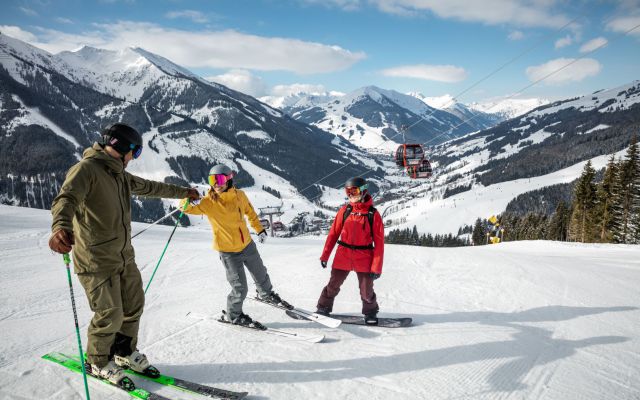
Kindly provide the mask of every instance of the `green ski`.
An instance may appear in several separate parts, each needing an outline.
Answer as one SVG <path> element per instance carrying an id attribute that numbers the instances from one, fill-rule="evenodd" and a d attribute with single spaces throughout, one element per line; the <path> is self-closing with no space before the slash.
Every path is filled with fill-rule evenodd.
<path id="1" fill-rule="evenodd" d="M 42 358 L 60 365 L 76 373 L 82 374 L 82 366 L 77 358 L 70 357 L 62 353 L 51 353 L 45 354 Z M 144 400 L 171 400 L 165 397 L 155 394 L 140 388 L 130 391 L 128 391 L 106 380 L 102 379 L 90 374 L 87 374 L 88 377 L 104 383 L 129 394 L 131 397 Z"/>
<path id="2" fill-rule="evenodd" d="M 237 392 L 204 385 L 165 375 L 161 375 L 156 378 L 150 377 L 132 370 L 126 368 L 125 373 L 136 376 L 167 386 L 187 392 L 193 393 L 217 399 L 236 400 L 242 399 L 248 395 L 248 392 Z M 77 356 L 65 355 L 63 354 L 64 357 L 71 358 L 77 361 L 78 357 Z"/>

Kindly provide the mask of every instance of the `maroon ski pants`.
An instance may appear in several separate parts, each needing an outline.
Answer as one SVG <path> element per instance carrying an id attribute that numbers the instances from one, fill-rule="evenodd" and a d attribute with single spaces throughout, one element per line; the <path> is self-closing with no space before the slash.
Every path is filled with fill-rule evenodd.
<path id="1" fill-rule="evenodd" d="M 325 309 L 332 312 L 334 300 L 340 291 L 341 286 L 351 271 L 346 270 L 332 269 L 329 282 L 323 289 L 316 307 Z M 373 280 L 368 273 L 360 272 L 356 272 L 358 279 L 361 299 L 363 304 L 362 309 L 362 314 L 367 314 L 373 312 L 377 312 L 379 308 L 376 299 L 376 295 L 373 288 Z"/>

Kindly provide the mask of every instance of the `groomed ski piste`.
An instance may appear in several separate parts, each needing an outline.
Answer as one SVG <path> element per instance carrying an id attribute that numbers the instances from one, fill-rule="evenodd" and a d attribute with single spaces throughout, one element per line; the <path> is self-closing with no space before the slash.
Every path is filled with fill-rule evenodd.
<path id="1" fill-rule="evenodd" d="M 386 245 L 383 276 L 375 283 L 382 316 L 412 316 L 413 327 L 393 329 L 344 325 L 333 330 L 314 323 L 289 319 L 281 310 L 247 300 L 244 311 L 269 327 L 308 334 L 325 334 L 325 341 L 314 344 L 253 332 L 240 332 L 206 318 L 192 318 L 192 314 L 215 316 L 225 305 L 228 286 L 217 254 L 210 248 L 211 236 L 209 229 L 179 227 L 149 290 L 141 326 L 139 347 L 164 374 L 230 390 L 250 392 L 248 399 L 640 399 L 640 246 L 583 244 L 527 241 L 487 246 L 444 249 Z M 82 377 L 40 357 L 49 352 L 75 353 L 77 349 L 66 275 L 61 257 L 48 250 L 50 212 L 0 205 L 0 399 L 84 399 Z M 330 271 L 320 268 L 318 260 L 325 237 L 288 239 L 276 238 L 258 246 L 278 293 L 297 306 L 312 310 Z M 138 264 L 146 284 L 172 228 L 161 226 L 149 230 L 134 240 Z M 359 313 L 360 305 L 355 276 L 348 277 L 333 310 L 338 313 Z M 83 338 L 91 314 L 83 290 L 74 275 L 73 281 Z M 139 386 L 173 399 L 205 399 L 137 378 Z M 96 381 L 90 384 L 92 399 L 129 399 L 128 395 Z M 134 233 L 146 225 L 134 224 Z"/>

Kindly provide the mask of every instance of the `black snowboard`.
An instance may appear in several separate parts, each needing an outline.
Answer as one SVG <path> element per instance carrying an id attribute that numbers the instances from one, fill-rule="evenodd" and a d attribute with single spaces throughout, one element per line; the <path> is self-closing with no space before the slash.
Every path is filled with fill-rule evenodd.
<path id="1" fill-rule="evenodd" d="M 352 315 L 330 314 L 330 317 L 341 320 L 345 324 L 352 324 L 356 325 L 391 328 L 398 328 L 407 327 L 412 324 L 412 318 L 394 318 L 378 317 L 378 324 L 374 325 L 366 324 L 362 315 Z M 291 313 L 287 310 L 286 314 L 295 319 L 307 319 L 295 314 Z"/>

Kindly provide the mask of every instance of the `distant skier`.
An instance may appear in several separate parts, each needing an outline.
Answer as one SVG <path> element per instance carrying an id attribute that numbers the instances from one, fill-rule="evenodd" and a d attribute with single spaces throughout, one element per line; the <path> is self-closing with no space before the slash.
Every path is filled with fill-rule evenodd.
<path id="1" fill-rule="evenodd" d="M 373 286 L 373 281 L 381 276 L 383 262 L 384 244 L 384 227 L 381 216 L 373 206 L 373 200 L 368 191 L 368 185 L 365 179 L 360 177 L 355 177 L 348 180 L 345 185 L 345 190 L 350 202 L 338 211 L 325 243 L 324 249 L 320 259 L 322 268 L 326 268 L 331 252 L 337 242 L 338 248 L 332 266 L 330 281 L 323 289 L 317 304 L 317 313 L 324 315 L 329 315 L 333 308 L 333 303 L 350 271 L 355 271 L 358 278 L 362 305 L 362 310 L 366 324 L 376 325 L 378 321 L 377 314 L 379 309 Z"/>
<path id="2" fill-rule="evenodd" d="M 244 192 L 233 185 L 233 171 L 226 165 L 218 164 L 211 168 L 208 178 L 211 187 L 207 195 L 197 204 L 191 204 L 186 208 L 185 213 L 193 215 L 206 215 L 212 228 L 213 234 L 213 248 L 219 252 L 231 290 L 227 297 L 227 309 L 223 316 L 226 321 L 234 324 L 252 327 L 260 327 L 259 323 L 252 320 L 248 315 L 243 313 L 242 307 L 248 291 L 246 275 L 244 269 L 245 265 L 254 281 L 257 288 L 258 296 L 261 300 L 291 308 L 291 306 L 274 291 L 266 268 L 251 237 L 244 216 L 247 216 L 261 243 L 266 241 L 267 235 L 253 207 Z"/>
<path id="3" fill-rule="evenodd" d="M 122 368 L 128 368 L 152 376 L 160 374 L 137 349 L 138 331 L 145 300 L 141 276 L 134 259 L 134 250 L 131 243 L 131 194 L 148 197 L 187 198 L 194 200 L 200 197 L 197 190 L 143 179 L 126 172 L 125 168 L 131 160 L 139 157 L 142 151 L 142 138 L 136 130 L 122 123 L 115 123 L 103 131 L 101 141 L 84 151 L 82 160 L 69 169 L 59 194 L 52 203 L 52 233 L 48 245 L 53 251 L 65 254 L 73 249 L 74 269 L 85 291 L 94 316 L 88 328 L 87 361 L 90 366 L 89 372 L 119 385 L 133 388 L 133 382 L 126 378 Z"/>

